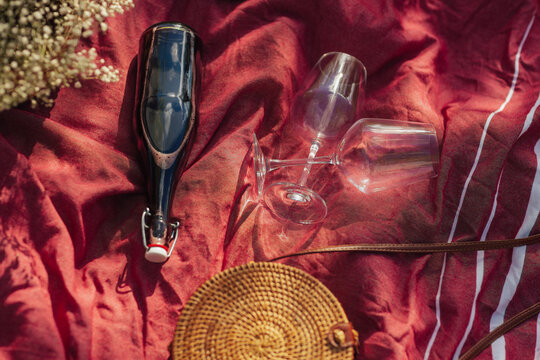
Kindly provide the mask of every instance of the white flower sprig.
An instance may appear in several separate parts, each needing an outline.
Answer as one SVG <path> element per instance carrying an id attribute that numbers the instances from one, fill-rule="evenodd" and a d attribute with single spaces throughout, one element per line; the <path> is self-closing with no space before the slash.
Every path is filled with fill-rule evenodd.
<path id="1" fill-rule="evenodd" d="M 9 109 L 29 100 L 34 108 L 39 103 L 50 106 L 54 103 L 50 96 L 57 88 L 73 86 L 77 88 L 81 87 L 80 79 L 97 79 L 107 83 L 119 80 L 119 72 L 111 66 L 106 66 L 103 59 L 98 59 L 97 51 L 93 48 L 76 51 L 80 39 L 92 35 L 95 21 L 100 30 L 105 32 L 107 28 L 106 18 L 134 6 L 131 0 L 0 0 L 0 111 Z"/>

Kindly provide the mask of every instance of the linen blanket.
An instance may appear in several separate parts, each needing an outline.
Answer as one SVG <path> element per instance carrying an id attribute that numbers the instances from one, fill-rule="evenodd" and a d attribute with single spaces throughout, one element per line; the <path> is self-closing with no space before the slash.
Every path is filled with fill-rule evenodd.
<path id="1" fill-rule="evenodd" d="M 32 110 L 24 106 L 0 114 L 0 359 L 167 359 L 177 319 L 192 293 L 207 279 L 226 268 L 298 250 L 336 244 L 481 241 L 528 236 L 539 232 L 540 190 L 540 20 L 537 1 L 529 0 L 466 1 L 416 0 L 334 0 L 290 1 L 283 0 L 207 1 L 137 0 L 133 9 L 108 20 L 109 32 L 94 35 L 81 46 L 94 47 L 106 61 L 122 71 L 120 82 L 105 85 L 88 79 L 82 87 L 59 90 L 53 108 Z M 359 359 L 454 359 L 506 319 L 540 300 L 540 246 L 529 246 L 507 250 L 445 255 L 317 254 L 283 261 L 316 276 L 336 295 L 360 335 Z M 440 154 L 439 177 L 409 186 L 368 195 L 358 192 L 330 167 L 321 166 L 311 174 L 328 203 L 328 217 L 316 226 L 295 226 L 275 221 L 254 197 L 251 153 L 252 133 L 256 133 L 266 154 L 274 158 L 306 157 L 309 143 L 289 129 L 288 116 L 292 98 L 318 57 L 329 51 L 343 51 L 360 59 L 368 69 L 366 96 L 361 117 L 389 118 L 430 123 L 437 129 Z M 180 220 L 179 239 L 171 258 L 162 266 L 145 261 L 139 220 L 146 203 L 146 178 L 131 127 L 139 35 L 149 26 L 160 21 L 180 21 L 194 28 L 203 40 L 201 90 L 199 100 L 199 128 L 186 170 L 175 193 L 173 215 Z M 535 359 L 540 355 L 540 318 L 531 319 L 483 351 L 480 359 Z M 276 180 L 297 177 L 296 170 L 275 171 Z"/>

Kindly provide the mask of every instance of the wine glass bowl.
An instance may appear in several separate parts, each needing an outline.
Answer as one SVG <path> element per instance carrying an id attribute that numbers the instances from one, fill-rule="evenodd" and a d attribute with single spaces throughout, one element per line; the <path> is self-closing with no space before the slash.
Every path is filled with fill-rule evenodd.
<path id="1" fill-rule="evenodd" d="M 357 121 L 347 132 L 339 144 L 332 161 L 340 170 L 348 181 L 364 194 L 407 185 L 436 176 L 439 159 L 437 138 L 435 129 L 431 124 L 396 120 L 367 118 Z"/>
<path id="2" fill-rule="evenodd" d="M 331 52 L 323 55 L 307 76 L 303 87 L 294 97 L 291 109 L 290 120 L 301 132 L 301 136 L 308 139 L 327 140 L 339 139 L 356 117 L 363 102 L 366 77 L 366 69 L 360 60 L 348 54 L 340 52 Z"/>

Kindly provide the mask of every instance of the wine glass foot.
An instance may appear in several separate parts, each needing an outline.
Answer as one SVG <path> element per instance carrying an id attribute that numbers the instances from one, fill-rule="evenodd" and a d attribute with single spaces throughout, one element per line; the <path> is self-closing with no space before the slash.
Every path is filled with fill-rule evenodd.
<path id="1" fill-rule="evenodd" d="M 266 167 L 266 160 L 264 154 L 261 149 L 257 138 L 255 134 L 253 134 L 253 154 L 254 170 L 256 178 L 256 186 L 259 198 L 262 196 L 263 191 L 266 172 L 267 172 Z"/>
<path id="2" fill-rule="evenodd" d="M 263 196 L 263 200 L 266 207 L 273 215 L 282 220 L 289 221 L 299 224 L 312 224 L 323 220 L 327 214 L 327 208 L 326 203 L 319 194 L 306 187 L 291 183 L 282 182 L 272 184 L 265 189 Z"/>

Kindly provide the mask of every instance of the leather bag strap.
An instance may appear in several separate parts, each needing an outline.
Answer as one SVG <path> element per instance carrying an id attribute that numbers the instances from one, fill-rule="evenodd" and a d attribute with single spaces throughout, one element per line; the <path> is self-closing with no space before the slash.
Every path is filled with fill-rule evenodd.
<path id="1" fill-rule="evenodd" d="M 536 234 L 525 238 L 500 240 L 480 241 L 475 241 L 444 243 L 395 243 L 365 244 L 367 243 L 358 244 L 338 245 L 315 249 L 310 249 L 279 256 L 269 260 L 274 261 L 290 257 L 320 253 L 347 252 L 391 253 L 415 253 L 419 254 L 449 252 L 469 252 L 506 249 L 515 247 L 540 243 L 540 234 Z"/>
<path id="2" fill-rule="evenodd" d="M 498 327 L 489 333 L 481 339 L 459 358 L 459 360 L 472 360 L 482 353 L 486 348 L 498 338 L 537 314 L 540 313 L 540 301 L 512 317 L 504 322 Z"/>
<path id="3" fill-rule="evenodd" d="M 359 244 L 339 245 L 315 249 L 306 250 L 279 256 L 269 261 L 274 261 L 286 258 L 319 253 L 352 252 L 381 253 L 411 253 L 418 254 L 458 252 L 471 252 L 507 249 L 515 247 L 535 244 L 540 242 L 540 234 L 524 237 L 526 238 L 483 241 L 450 242 L 444 243 L 415 243 L 395 244 L 391 243 L 373 244 Z M 540 301 L 512 317 L 504 322 L 498 327 L 490 332 L 469 349 L 466 353 L 461 356 L 458 360 L 470 360 L 475 358 L 492 343 L 498 338 L 537 314 L 540 313 Z"/>

